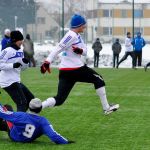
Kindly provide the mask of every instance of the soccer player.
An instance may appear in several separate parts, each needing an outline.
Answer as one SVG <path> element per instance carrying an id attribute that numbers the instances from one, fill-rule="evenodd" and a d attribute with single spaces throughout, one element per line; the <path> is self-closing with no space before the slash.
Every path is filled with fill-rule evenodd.
<path id="1" fill-rule="evenodd" d="M 23 40 L 23 36 L 21 32 L 19 31 L 12 31 L 10 35 L 11 39 L 11 45 L 2 51 L 0 53 L 0 87 L 4 89 L 9 95 L 15 103 L 17 106 L 17 111 L 21 111 L 25 112 L 28 108 L 29 103 L 34 97 L 34 96 L 29 90 L 21 81 L 20 75 L 21 71 L 27 68 L 29 63 L 28 64 L 28 60 L 24 58 L 23 49 L 22 51 L 21 47 Z"/>
<path id="2" fill-rule="evenodd" d="M 52 97 L 50 97 L 42 103 L 43 108 L 48 107 L 58 106 L 64 103 L 70 92 L 76 82 L 83 82 L 90 83 L 94 84 L 95 89 L 97 93 L 101 100 L 102 106 L 105 114 L 109 114 L 114 111 L 115 111 L 119 108 L 119 104 L 114 105 L 110 105 L 107 100 L 105 88 L 105 84 L 104 80 L 101 75 L 100 75 L 92 69 L 90 68 L 82 62 L 81 58 L 82 54 L 85 57 L 87 53 L 87 49 L 80 34 L 81 33 L 83 32 L 86 27 L 86 21 L 84 17 L 80 15 L 76 14 L 72 16 L 71 23 L 71 28 L 62 39 L 56 48 L 52 51 L 44 62 L 41 67 L 41 73 L 45 73 L 46 71 L 50 72 L 50 65 L 56 56 L 61 52 L 62 52 L 62 57 L 59 69 L 59 78 L 58 91 L 56 96 Z"/>
<path id="3" fill-rule="evenodd" d="M 150 65 L 150 62 L 148 62 L 144 67 L 145 71 L 147 71 L 147 69 Z"/>
<path id="4" fill-rule="evenodd" d="M 127 32 L 127 36 L 125 40 L 125 54 L 124 55 L 118 63 L 116 68 L 118 68 L 121 63 L 125 60 L 126 60 L 129 55 L 132 57 L 132 68 L 135 68 L 136 67 L 135 62 L 135 55 L 133 49 L 132 41 L 131 34 L 130 32 Z"/>
<path id="5" fill-rule="evenodd" d="M 8 132 L 10 139 L 16 142 L 22 142 L 24 143 L 31 142 L 33 141 L 39 137 L 44 134 L 45 135 L 49 137 L 54 143 L 59 144 L 65 144 L 74 143 L 74 141 L 69 141 L 65 138 L 56 132 L 53 128 L 53 127 L 46 118 L 43 117 L 38 115 L 42 109 L 42 101 L 37 98 L 35 98 L 31 100 L 29 104 L 29 108 L 30 112 L 29 113 L 21 112 L 17 112 L 9 111 L 6 109 L 11 109 L 9 105 L 5 105 L 5 106 L 0 105 L 0 118 L 2 118 L 0 121 L 0 130 L 3 131 L 8 131 Z"/>

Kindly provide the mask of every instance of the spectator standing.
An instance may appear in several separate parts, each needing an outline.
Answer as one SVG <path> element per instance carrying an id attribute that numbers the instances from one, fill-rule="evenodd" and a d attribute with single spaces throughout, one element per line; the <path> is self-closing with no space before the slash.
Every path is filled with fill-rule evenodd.
<path id="1" fill-rule="evenodd" d="M 9 95 L 15 103 L 17 106 L 17 111 L 26 111 L 28 108 L 29 102 L 35 97 L 23 83 L 21 83 L 21 77 L 20 79 L 21 70 L 23 70 L 27 68 L 28 67 L 28 63 L 27 59 L 24 58 L 23 49 L 22 51 L 21 47 L 23 40 L 23 36 L 21 32 L 19 31 L 12 31 L 10 36 L 11 38 L 11 45 L 2 51 L 0 53 L 0 87 L 4 89 Z"/>
<path id="2" fill-rule="evenodd" d="M 31 39 L 29 34 L 27 34 L 26 36 L 26 40 L 25 38 L 23 44 L 24 49 L 23 47 L 24 55 L 24 57 L 28 59 L 29 61 L 29 67 L 34 66 L 32 67 L 36 67 L 36 64 L 34 58 L 34 44 L 32 40 Z"/>
<path id="3" fill-rule="evenodd" d="M 131 34 L 130 32 L 127 32 L 127 36 L 125 40 L 125 54 L 124 55 L 118 63 L 117 65 L 117 69 L 121 63 L 125 60 L 126 60 L 129 55 L 132 57 L 132 68 L 135 68 L 135 57 L 133 49 L 132 41 Z"/>
<path id="4" fill-rule="evenodd" d="M 100 40 L 98 37 L 94 43 L 93 42 L 92 48 L 94 51 L 94 67 L 98 67 L 99 63 L 99 56 L 101 49 L 102 51 L 102 46 L 100 42 Z"/>
<path id="5" fill-rule="evenodd" d="M 139 32 L 138 32 L 136 37 L 134 39 L 132 43 L 134 47 L 135 59 L 135 65 L 136 67 L 138 61 L 138 66 L 141 66 L 142 64 L 142 49 L 146 44 L 146 43 L 143 37 L 141 37 L 141 33 Z"/>
<path id="6" fill-rule="evenodd" d="M 9 46 L 10 44 L 10 31 L 11 33 L 10 29 L 5 29 L 4 32 L 4 36 L 1 42 L 1 50 L 2 50 Z"/>
<path id="7" fill-rule="evenodd" d="M 119 61 L 119 55 L 121 51 L 122 47 L 120 43 L 119 44 L 119 39 L 117 38 L 115 42 L 114 42 L 112 46 L 113 56 L 113 67 L 114 69 L 117 65 Z"/>

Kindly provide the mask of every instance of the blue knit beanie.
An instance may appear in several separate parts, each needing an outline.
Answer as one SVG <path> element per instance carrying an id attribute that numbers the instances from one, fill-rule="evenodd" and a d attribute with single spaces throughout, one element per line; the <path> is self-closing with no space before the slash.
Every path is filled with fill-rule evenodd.
<path id="1" fill-rule="evenodd" d="M 76 14 L 72 16 L 71 23 L 70 22 L 71 28 L 77 28 L 81 26 L 86 24 L 86 22 L 85 18 L 80 15 Z"/>

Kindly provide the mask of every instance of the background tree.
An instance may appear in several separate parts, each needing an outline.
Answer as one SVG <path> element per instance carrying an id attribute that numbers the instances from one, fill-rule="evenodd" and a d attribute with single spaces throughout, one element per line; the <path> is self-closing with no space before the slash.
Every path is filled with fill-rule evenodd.
<path id="1" fill-rule="evenodd" d="M 26 25 L 30 23 L 34 23 L 35 21 L 35 7 L 36 9 L 34 0 L 1 0 L 0 11 L 0 28 L 2 32 L 5 28 L 11 28 L 9 29 L 14 30 L 15 28 L 15 16 L 17 16 L 17 25 L 18 27 L 22 27 L 25 31 L 26 29 Z"/>

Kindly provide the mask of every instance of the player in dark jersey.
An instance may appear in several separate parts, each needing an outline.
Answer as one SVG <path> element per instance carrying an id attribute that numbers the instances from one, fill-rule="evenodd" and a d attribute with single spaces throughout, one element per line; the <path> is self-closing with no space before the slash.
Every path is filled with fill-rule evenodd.
<path id="1" fill-rule="evenodd" d="M 42 108 L 42 102 L 37 98 L 33 99 L 32 99 L 29 104 L 29 108 L 30 112 L 28 113 L 23 112 L 19 112 L 7 111 L 12 109 L 7 105 L 5 106 L 0 105 L 0 130 L 4 131 L 8 131 L 9 135 L 9 136 L 13 141 L 18 142 L 22 142 L 26 143 L 27 142 L 31 142 L 42 135 L 45 135 L 49 137 L 54 143 L 59 144 L 65 144 L 74 143 L 73 141 L 69 141 L 65 138 L 56 132 L 53 128 L 53 127 L 46 118 L 43 117 L 38 115 L 40 112 Z"/>

